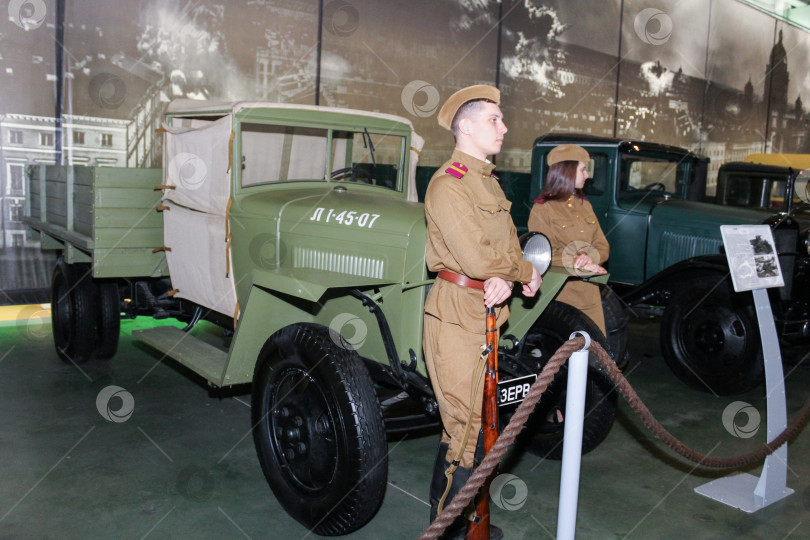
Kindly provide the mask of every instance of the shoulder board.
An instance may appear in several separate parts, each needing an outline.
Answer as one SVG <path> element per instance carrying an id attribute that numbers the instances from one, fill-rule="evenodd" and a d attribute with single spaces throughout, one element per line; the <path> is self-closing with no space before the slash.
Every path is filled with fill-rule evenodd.
<path id="1" fill-rule="evenodd" d="M 500 180 L 498 176 L 494 174 L 491 173 L 490 175 L 496 182 L 500 182 Z"/>
<path id="2" fill-rule="evenodd" d="M 454 162 L 451 166 L 447 168 L 445 172 L 461 180 L 468 170 L 467 167 L 460 163 Z"/>
<path id="3" fill-rule="evenodd" d="M 544 204 L 549 200 L 547 195 L 540 195 L 536 200 L 535 198 L 534 203 L 539 204 Z"/>

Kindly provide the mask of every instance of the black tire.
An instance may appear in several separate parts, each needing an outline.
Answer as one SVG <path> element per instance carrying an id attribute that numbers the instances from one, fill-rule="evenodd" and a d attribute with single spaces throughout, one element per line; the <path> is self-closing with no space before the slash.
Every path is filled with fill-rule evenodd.
<path id="1" fill-rule="evenodd" d="M 332 342 L 327 328 L 312 324 L 295 324 L 278 331 L 265 344 L 259 356 L 253 385 L 252 406 L 254 440 L 262 470 L 279 502 L 292 517 L 319 535 L 342 535 L 357 530 L 370 520 L 381 504 L 387 481 L 387 449 L 383 418 L 370 375 L 355 351 Z"/>
<path id="2" fill-rule="evenodd" d="M 552 301 L 527 334 L 519 362 L 519 372 L 508 374 L 515 377 L 532 373 L 539 373 L 551 357 L 573 332 L 579 330 L 586 331 L 594 342 L 598 342 L 610 353 L 610 348 L 604 336 L 592 320 L 580 311 L 564 303 Z M 532 453 L 547 458 L 562 459 L 567 377 L 567 363 L 561 369 L 535 408 L 518 440 L 523 445 Z M 583 432 L 582 453 L 586 453 L 597 447 L 610 431 L 615 415 L 617 398 L 612 385 L 605 374 L 595 367 L 597 359 L 589 354 L 589 363 Z M 501 410 L 500 427 L 505 427 L 512 412 Z M 503 377 L 504 371 L 502 366 L 501 371 L 503 381 L 512 377 Z"/>
<path id="3" fill-rule="evenodd" d="M 663 357 L 675 375 L 691 387 L 721 395 L 731 395 L 745 392 L 760 384 L 763 378 L 764 367 L 758 329 L 750 293 L 734 293 L 730 279 L 726 279 L 716 287 L 719 276 L 673 296 L 664 313 L 661 324 L 660 340 Z"/>
<path id="4" fill-rule="evenodd" d="M 90 278 L 88 265 L 68 265 L 63 258 L 59 256 L 54 270 L 51 289 L 52 329 L 56 351 L 59 358 L 68 363 L 82 364 L 89 360 L 95 350 L 97 339 L 97 321 L 95 303 L 95 292 Z"/>
<path id="5" fill-rule="evenodd" d="M 629 313 L 622 301 L 619 298 L 609 287 L 602 287 L 601 293 L 603 309 L 607 334 L 606 338 L 614 358 L 619 368 L 624 369 L 629 361 L 629 353 L 627 349 Z"/>
<path id="6" fill-rule="evenodd" d="M 94 356 L 99 359 L 106 360 L 112 358 L 117 351 L 120 330 L 121 310 L 118 285 L 116 281 L 96 280 L 94 283 L 96 290 L 98 323 L 99 333 Z"/>

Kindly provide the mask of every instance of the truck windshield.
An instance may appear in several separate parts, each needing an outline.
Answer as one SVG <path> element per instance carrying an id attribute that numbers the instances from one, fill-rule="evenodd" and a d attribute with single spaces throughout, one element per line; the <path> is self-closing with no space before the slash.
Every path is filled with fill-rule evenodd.
<path id="1" fill-rule="evenodd" d="M 400 165 L 404 155 L 404 136 L 370 133 L 366 130 L 360 131 L 342 131 L 334 130 L 332 136 L 330 178 L 334 181 L 372 184 L 394 190 L 401 190 L 399 179 Z"/>
<path id="2" fill-rule="evenodd" d="M 291 181 L 319 181 L 350 182 L 374 185 L 400 191 L 402 187 L 401 166 L 405 158 L 405 136 L 375 133 L 365 129 L 353 131 L 253 123 L 242 123 L 240 132 L 241 148 L 241 185 L 246 186 Z"/>
<path id="3" fill-rule="evenodd" d="M 721 197 L 720 203 L 732 206 L 747 207 L 765 207 L 770 193 L 769 187 L 773 180 L 766 178 L 761 175 L 741 173 L 732 173 L 724 172 L 722 184 L 724 188 Z"/>
<path id="4" fill-rule="evenodd" d="M 767 209 L 777 211 L 786 211 L 786 199 L 787 177 L 783 175 L 773 174 L 738 173 L 730 172 L 724 174 L 724 190 L 721 194 L 721 203 L 726 205 Z M 793 200 L 794 206 L 802 201 L 794 191 Z"/>
<path id="5" fill-rule="evenodd" d="M 244 123 L 241 126 L 241 177 L 243 186 L 297 180 L 323 180 L 326 167 L 328 129 L 264 124 Z"/>
<path id="6" fill-rule="evenodd" d="M 684 188 L 688 185 L 691 160 L 684 157 L 648 155 L 635 153 L 622 155 L 618 200 L 620 206 L 633 205 L 643 200 L 657 196 L 663 196 L 683 198 Z"/>

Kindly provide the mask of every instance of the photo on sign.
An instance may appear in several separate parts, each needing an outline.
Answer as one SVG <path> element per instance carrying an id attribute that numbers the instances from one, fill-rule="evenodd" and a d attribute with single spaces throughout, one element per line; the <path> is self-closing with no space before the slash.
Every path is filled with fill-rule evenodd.
<path id="1" fill-rule="evenodd" d="M 774 277 L 778 276 L 778 271 L 776 258 L 772 256 L 768 257 L 755 257 L 756 269 L 756 274 L 759 278 Z"/>
<path id="2" fill-rule="evenodd" d="M 750 240 L 750 243 L 753 249 L 754 254 L 771 254 L 775 252 L 771 243 L 761 237 L 761 235 L 757 235 L 754 239 Z"/>

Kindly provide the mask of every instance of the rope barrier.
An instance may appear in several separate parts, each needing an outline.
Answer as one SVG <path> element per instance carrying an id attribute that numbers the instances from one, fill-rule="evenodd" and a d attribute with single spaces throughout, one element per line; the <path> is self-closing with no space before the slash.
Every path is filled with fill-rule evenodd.
<path id="1" fill-rule="evenodd" d="M 581 336 L 566 341 L 549 360 L 533 385 L 490 451 L 449 505 L 445 508 L 422 534 L 418 540 L 437 540 L 445 530 L 464 510 L 499 463 L 504 454 L 513 443 L 545 391 L 551 383 L 562 366 L 574 352 L 583 348 L 585 341 Z M 645 426 L 661 441 L 684 458 L 704 466 L 715 468 L 734 468 L 752 464 L 762 460 L 797 435 L 810 415 L 810 399 L 808 399 L 784 431 L 773 440 L 756 450 L 743 455 L 723 458 L 709 457 L 686 446 L 666 430 L 653 416 L 621 373 L 610 356 L 598 342 L 593 342 L 590 348 L 608 377 L 631 407 L 639 416 Z"/>

